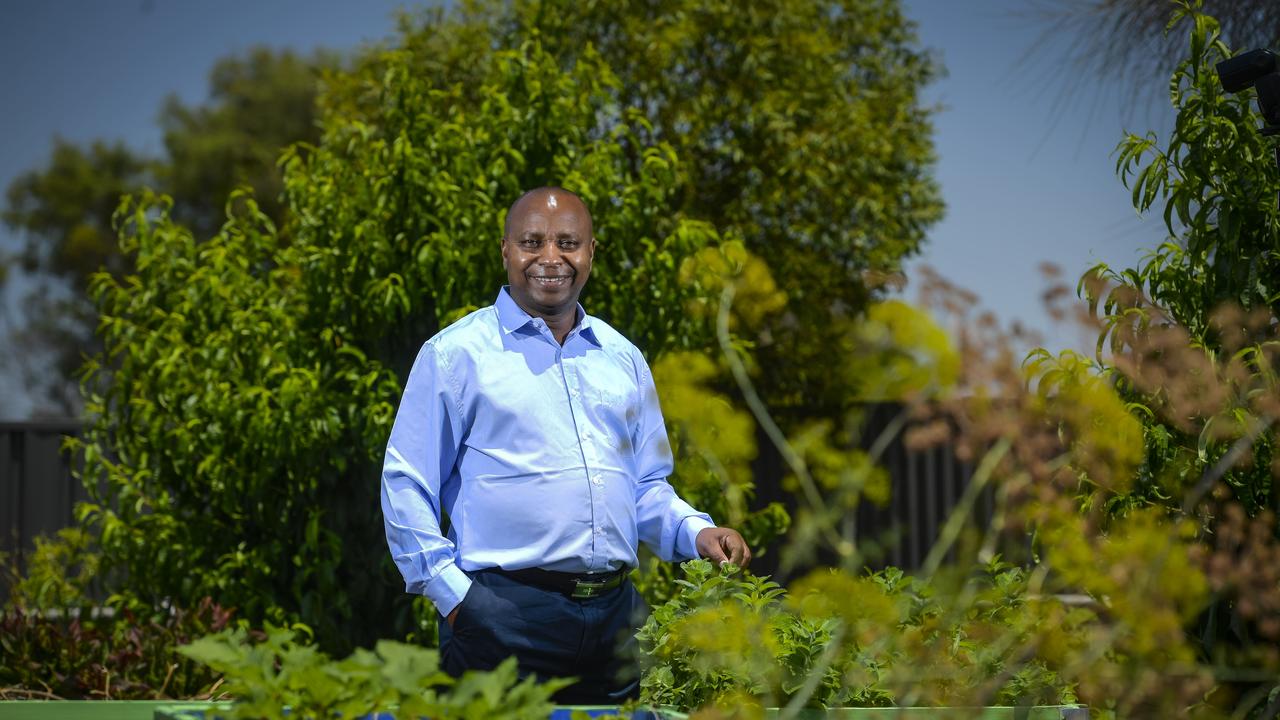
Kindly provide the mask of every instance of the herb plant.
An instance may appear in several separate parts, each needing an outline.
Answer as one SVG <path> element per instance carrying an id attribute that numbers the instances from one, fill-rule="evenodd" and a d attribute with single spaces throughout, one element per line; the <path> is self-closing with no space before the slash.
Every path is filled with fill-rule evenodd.
<path id="1" fill-rule="evenodd" d="M 224 715 L 230 720 L 326 720 L 389 712 L 400 718 L 432 718 L 436 720 L 545 720 L 554 706 L 550 696 L 572 681 L 561 679 L 538 683 L 533 678 L 519 679 L 513 657 L 491 672 L 468 672 L 456 681 L 439 668 L 438 651 L 388 640 L 379 641 L 372 650 L 358 649 L 345 659 L 334 660 L 307 640 L 304 627 L 284 628 L 269 626 L 257 639 L 242 628 L 207 636 L 181 648 L 179 652 L 223 674 L 227 683 L 222 687 L 234 702 Z"/>

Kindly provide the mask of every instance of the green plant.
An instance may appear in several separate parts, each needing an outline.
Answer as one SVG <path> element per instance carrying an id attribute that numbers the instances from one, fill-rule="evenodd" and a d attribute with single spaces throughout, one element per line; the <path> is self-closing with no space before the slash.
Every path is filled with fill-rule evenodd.
<path id="1" fill-rule="evenodd" d="M 900 704 L 972 704 L 976 697 L 987 700 L 976 704 L 1057 704 L 1075 702 L 1071 684 L 1056 671 L 1050 658 L 1020 656 L 1022 639 L 1036 631 L 1036 624 L 1063 612 L 1054 602 L 1028 602 L 1026 572 L 996 560 L 970 578 L 940 577 L 931 582 L 911 577 L 894 568 L 856 577 L 837 571 L 820 570 L 793 585 L 791 590 L 728 566 L 716 572 L 707 560 L 685 562 L 681 593 L 656 609 L 638 635 L 647 665 L 642 681 L 642 702 L 695 708 L 746 696 L 768 705 L 888 707 Z M 1084 618 L 1079 612 L 1068 624 L 1077 625 Z"/>
<path id="2" fill-rule="evenodd" d="M 1212 67 L 1233 53 L 1221 38 L 1217 22 L 1184 3 L 1169 24 L 1189 26 L 1189 56 L 1178 65 L 1169 82 L 1176 119 L 1174 130 L 1163 142 L 1153 134 L 1127 136 L 1118 148 L 1117 171 L 1131 190 L 1135 210 L 1161 212 L 1170 237 L 1135 267 L 1118 270 L 1102 264 L 1090 269 L 1078 286 L 1099 321 L 1098 358 L 1146 427 L 1148 455 L 1132 498 L 1126 498 L 1116 509 L 1180 499 L 1186 484 L 1220 461 L 1236 440 L 1248 435 L 1249 463 L 1229 463 L 1222 479 L 1253 516 L 1275 502 L 1272 485 L 1277 409 L 1268 404 L 1275 386 L 1275 359 L 1279 351 L 1272 323 L 1280 314 L 1280 211 L 1276 205 L 1280 172 L 1270 160 L 1276 143 L 1256 131 L 1262 122 L 1248 94 L 1226 94 Z M 1149 359 L 1156 354 L 1177 356 L 1164 372 Z"/>
<path id="3" fill-rule="evenodd" d="M 398 717 L 429 717 L 441 720 L 521 719 L 532 720 L 546 718 L 554 705 L 550 697 L 571 680 L 552 680 L 538 684 L 533 677 L 518 679 L 514 657 L 491 672 L 469 672 L 455 680 L 439 669 L 437 651 L 382 639 L 372 650 L 359 649 L 343 660 L 334 660 L 299 636 L 303 628 L 288 629 L 268 626 L 257 641 L 244 629 L 229 630 L 197 640 L 181 648 L 180 652 L 224 675 L 225 689 L 234 701 L 226 716 L 232 719 L 271 719 L 357 717 L 376 712 L 395 712 Z"/>
<path id="4" fill-rule="evenodd" d="M 916 93 L 935 68 L 894 1 L 833 3 L 790 0 L 741 14 L 733 3 L 641 6 L 479 2 L 405 18 L 396 44 L 362 53 L 347 70 L 328 73 L 318 102 L 319 140 L 283 152 L 285 220 L 277 225 L 245 193 L 232 195 L 223 229 L 210 239 L 187 232 L 161 197 L 140 194 L 118 214 L 126 271 L 93 280 L 105 349 L 86 367 L 85 386 L 93 425 L 75 449 L 84 457 L 84 482 L 97 494 L 78 514 L 96 536 L 115 604 L 143 611 L 169 598 L 180 603 L 211 593 L 253 622 L 299 620 L 314 628 L 321 647 L 338 650 L 424 630 L 432 614 L 403 594 L 380 538 L 374 477 L 400 385 L 420 344 L 442 326 L 492 299 L 501 280 L 497 243 L 504 208 L 526 188 L 556 182 L 579 192 L 592 209 L 601 246 L 583 304 L 618 327 L 652 357 L 709 346 L 709 319 L 689 311 L 705 288 L 680 278 L 689 261 L 726 238 L 758 254 L 778 278 L 773 294 L 795 313 L 821 313 L 834 302 L 856 309 L 866 298 L 862 270 L 893 270 L 940 212 L 925 110 Z M 776 301 L 770 311 L 743 318 L 740 344 L 770 349 L 771 402 L 795 407 L 803 389 L 826 386 L 824 340 L 801 327 L 845 332 L 847 325 L 793 321 Z M 788 525 L 780 506 L 752 513 L 745 451 L 727 475 L 693 461 L 674 484 L 763 543 Z M 722 75 L 700 71 L 696 60 L 722 48 L 746 53 Z M 687 432 L 679 440 L 683 459 L 708 457 Z M 722 378 L 704 383 L 714 393 L 732 387 Z M 652 597 L 662 595 L 663 576 L 654 574 Z M 758 83 L 759 71 L 779 81 Z"/>
<path id="5" fill-rule="evenodd" d="M 248 622 L 300 620 L 314 628 L 321 647 L 343 649 L 422 631 L 434 612 L 406 594 L 385 548 L 374 481 L 404 374 L 418 348 L 437 328 L 493 297 L 501 279 L 498 249 L 502 209 L 527 185 L 558 181 L 578 189 L 594 209 L 600 244 L 592 282 L 602 298 L 592 305 L 654 351 L 696 343 L 701 328 L 676 310 L 688 293 L 666 269 L 718 237 L 709 227 L 652 214 L 679 172 L 669 147 L 644 145 L 629 115 L 607 103 L 612 74 L 596 60 L 584 57 L 570 74 L 532 42 L 519 50 L 496 53 L 483 60 L 486 103 L 477 109 L 462 88 L 415 74 L 409 53 L 391 50 L 378 57 L 380 74 L 346 79 L 370 92 L 374 107 L 325 114 L 323 141 L 316 148 L 296 148 L 284 157 L 288 203 L 295 215 L 287 240 L 244 193 L 232 196 L 226 225 L 216 237 L 200 242 L 170 217 L 168 200 L 146 195 L 125 203 L 118 216 L 122 244 L 138 271 L 119 279 L 102 273 L 94 281 L 107 351 L 87 366 L 86 382 L 93 425 L 74 447 L 85 457 L 83 478 L 94 497 L 77 514 L 96 534 L 117 604 L 139 610 L 209 595 L 237 608 Z M 609 198 L 626 196 L 636 204 L 614 204 Z"/>
<path id="6" fill-rule="evenodd" d="M 1131 191 L 1135 210 L 1162 214 L 1169 238 L 1133 268 L 1094 267 L 1081 280 L 1076 291 L 1087 298 L 1099 329 L 1097 366 L 1114 385 L 1143 429 L 1143 456 L 1131 488 L 1106 499 L 1106 510 L 1119 522 L 1150 506 L 1194 518 L 1200 529 L 1201 550 L 1198 562 L 1208 578 L 1211 600 L 1188 630 L 1201 659 L 1215 666 L 1222 681 L 1219 698 L 1236 693 L 1255 702 L 1274 682 L 1273 678 L 1247 679 L 1239 668 L 1275 673 L 1280 666 L 1280 620 L 1280 574 L 1273 561 L 1280 556 L 1279 491 L 1280 468 L 1280 332 L 1280 209 L 1276 206 L 1280 174 L 1273 161 L 1277 140 L 1259 134 L 1262 119 L 1252 106 L 1252 93 L 1228 94 L 1221 87 L 1213 66 L 1232 55 L 1216 20 L 1197 11 L 1197 3 L 1181 2 L 1168 26 L 1187 28 L 1189 51 L 1170 78 L 1170 98 L 1177 120 L 1169 137 L 1128 135 L 1118 146 L 1117 172 Z M 1257 566 L 1256 572 L 1238 573 L 1241 563 Z"/>
<path id="7" fill-rule="evenodd" d="M 9 587 L 8 608 L 35 610 L 83 608 L 90 606 L 89 594 L 96 589 L 95 579 L 98 575 L 101 558 L 94 545 L 92 536 L 81 527 L 61 528 L 53 537 L 37 536 L 34 541 L 34 549 L 27 555 L 25 572 L 20 571 L 16 564 L 10 565 L 0 556 L 6 583 Z"/>

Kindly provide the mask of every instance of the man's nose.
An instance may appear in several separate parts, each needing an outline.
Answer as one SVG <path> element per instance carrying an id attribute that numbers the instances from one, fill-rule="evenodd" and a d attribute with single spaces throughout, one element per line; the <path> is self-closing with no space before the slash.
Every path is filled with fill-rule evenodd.
<path id="1" fill-rule="evenodd" d="M 562 252 L 557 243 L 545 243 L 540 250 L 537 262 L 543 265 L 560 265 L 563 261 Z"/>

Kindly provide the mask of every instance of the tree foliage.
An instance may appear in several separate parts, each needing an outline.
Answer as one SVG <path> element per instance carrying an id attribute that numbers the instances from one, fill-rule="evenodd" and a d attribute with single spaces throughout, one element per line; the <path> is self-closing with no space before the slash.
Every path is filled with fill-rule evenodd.
<path id="1" fill-rule="evenodd" d="M 1128 137 L 1120 144 L 1117 165 L 1139 211 L 1161 210 L 1170 237 L 1135 268 L 1117 270 L 1100 264 L 1083 277 L 1079 290 L 1089 298 L 1102 326 L 1098 342 L 1100 363 L 1111 368 L 1146 428 L 1148 453 L 1137 491 L 1145 502 L 1181 497 L 1187 483 L 1224 458 L 1233 442 L 1245 436 L 1250 462 L 1223 469 L 1227 484 L 1253 515 L 1274 503 L 1272 466 L 1278 408 L 1267 405 L 1276 383 L 1277 341 L 1274 324 L 1280 315 L 1280 210 L 1276 203 L 1280 174 L 1274 163 L 1275 140 L 1260 136 L 1261 117 L 1251 108 L 1251 94 L 1229 95 L 1222 90 L 1212 67 L 1231 55 L 1213 18 L 1184 9 L 1179 15 L 1190 28 L 1190 54 L 1174 74 L 1169 87 L 1177 119 L 1173 134 L 1163 142 L 1153 135 Z M 1156 355 L 1179 361 L 1174 376 L 1144 372 Z"/>
<path id="2" fill-rule="evenodd" d="M 925 119 L 913 92 L 931 71 L 892 2 L 788 3 L 775 9 L 781 21 L 754 13 L 709 47 L 697 49 L 694 35 L 734 16 L 727 5 L 702 18 L 691 6 L 592 8 L 572 29 L 588 34 L 573 42 L 556 13 L 579 12 L 570 6 L 471 4 L 406 20 L 397 45 L 364 53 L 348 72 L 332 74 L 319 101 L 319 137 L 283 153 L 283 222 L 275 222 L 251 194 L 232 194 L 221 229 L 207 240 L 181 222 L 182 201 L 144 194 L 122 208 L 119 228 L 131 271 L 93 279 L 105 346 L 85 377 L 94 424 L 84 439 L 85 482 L 104 489 L 80 515 L 100 532 L 104 567 L 115 574 L 119 603 L 142 608 L 214 595 L 252 621 L 302 619 L 328 648 L 429 631 L 435 612 L 403 594 L 382 542 L 374 477 L 402 381 L 420 344 L 451 320 L 492 300 L 502 279 L 498 250 L 503 210 L 526 188 L 557 183 L 579 192 L 593 211 L 599 246 L 584 305 L 621 329 L 662 367 L 679 368 L 679 352 L 714 347 L 718 317 L 704 311 L 717 274 L 771 282 L 735 306 L 731 334 L 742 348 L 763 344 L 771 329 L 798 328 L 803 315 L 833 304 L 852 310 L 865 294 L 859 270 L 892 266 L 938 212 Z M 754 427 L 741 421 L 702 441 L 742 448 L 730 472 L 694 460 L 708 451 L 688 429 L 700 418 L 673 422 L 682 469 L 672 481 L 695 504 L 742 525 L 763 542 L 787 526 L 780 507 L 750 508 Z M 667 104 L 654 76 L 650 96 L 628 95 L 644 82 L 628 76 L 642 60 L 609 43 L 617 15 L 638 22 L 653 12 L 668 27 L 687 13 L 700 19 L 684 31 L 691 45 L 665 59 L 680 90 Z M 745 75 L 720 76 L 687 65 L 706 54 L 707 70 L 751 62 L 777 75 L 776 90 L 735 99 L 751 123 L 723 114 L 715 127 L 686 128 L 684 119 L 745 88 Z M 690 391 L 695 399 L 723 392 L 722 366 Z M 765 224 L 760 202 L 795 221 Z M 855 179 L 874 202 L 846 200 Z M 722 200 L 736 188 L 746 193 L 727 214 Z M 756 60 L 732 54 L 737 45 L 755 48 Z M 730 138 L 752 141 L 732 151 Z M 697 161 L 678 159 L 681 146 Z"/>
<path id="3" fill-rule="evenodd" d="M 84 292 L 90 275 L 100 270 L 117 273 L 125 269 L 109 220 L 122 195 L 137 188 L 147 175 L 147 163 L 119 143 L 94 142 L 86 148 L 56 139 L 48 168 L 20 176 L 7 189 L 5 210 L 0 216 L 8 227 L 24 231 L 27 242 L 18 254 L 0 254 L 0 264 L 42 279 L 20 299 L 20 320 L 9 331 L 7 342 L 30 351 L 13 357 L 20 380 L 38 400 L 45 413 L 55 409 L 67 415 L 80 404 L 76 385 L 69 381 L 83 361 L 82 350 L 92 347 L 93 309 Z M 52 364 L 34 361 L 45 354 L 53 357 Z M 0 275 L 0 284 L 10 280 L 7 273 Z"/>
<path id="4" fill-rule="evenodd" d="M 219 61 L 210 72 L 210 95 L 206 102 L 192 106 L 170 96 L 159 113 L 165 153 L 153 158 L 117 142 L 94 141 L 83 146 L 57 139 L 47 166 L 20 175 L 8 188 L 2 220 L 24 240 L 18 253 L 0 253 L 0 267 L 8 266 L 26 276 L 26 292 L 8 341 L 28 349 L 18 370 L 27 393 L 41 414 L 75 415 L 81 403 L 73 375 L 86 356 L 100 348 L 93 332 L 98 320 L 88 293 L 90 276 L 102 269 L 119 276 L 130 269 L 127 258 L 120 253 L 110 218 L 123 195 L 151 186 L 174 198 L 174 217 L 191 226 L 200 238 L 215 232 L 224 220 L 224 201 L 237 186 L 252 187 L 261 207 L 279 224 L 284 216 L 279 198 L 283 179 L 275 163 L 283 146 L 317 138 L 314 105 L 321 70 L 336 66 L 336 59 L 323 52 L 307 59 L 288 51 L 278 52 L 260 48 Z M 0 284 L 8 274 L 0 271 Z"/>
<path id="5" fill-rule="evenodd" d="M 684 295 L 669 268 L 717 237 L 704 225 L 674 221 L 642 211 L 669 191 L 674 159 L 668 146 L 640 146 L 604 91 L 614 80 L 603 65 L 586 56 L 567 74 L 534 42 L 519 50 L 496 52 L 486 61 L 481 108 L 467 104 L 456 86 L 440 87 L 410 71 L 407 53 L 388 52 L 373 115 L 326 115 L 321 145 L 295 149 L 285 158 L 289 242 L 248 196 L 233 196 L 223 230 L 205 242 L 171 219 L 167 200 L 145 196 L 120 214 L 122 239 L 137 271 L 119 279 L 104 273 L 94 278 L 107 352 L 88 375 L 94 425 L 84 440 L 86 483 L 108 488 L 82 515 L 101 532 L 104 563 L 123 573 L 122 600 L 148 607 L 212 594 L 253 620 L 298 618 L 312 626 L 326 647 L 407 635 L 417 626 L 383 543 L 375 477 L 401 385 L 393 369 L 442 323 L 493 297 L 502 278 L 498 250 L 502 211 L 527 185 L 557 182 L 579 188 L 596 213 L 600 244 L 593 282 L 612 291 L 597 304 L 618 318 L 636 317 L 630 332 L 641 342 L 696 345 L 697 327 L 661 304 Z M 628 145 L 645 160 L 636 174 L 623 159 Z"/>
<path id="6" fill-rule="evenodd" d="M 931 110 L 920 103 L 919 92 L 938 72 L 931 56 L 917 47 L 913 27 L 894 0 L 775 0 L 747 5 L 725 1 L 665 0 L 657 3 L 559 2 L 516 3 L 512 21 L 492 25 L 501 38 L 539 31 L 559 57 L 570 58 L 587 46 L 595 48 L 620 77 L 620 103 L 642 109 L 656 139 L 670 143 L 689 169 L 675 195 L 672 211 L 705 221 L 737 238 L 770 269 L 789 303 L 746 339 L 760 344 L 761 390 L 787 423 L 792 410 L 838 415 L 858 395 L 842 375 L 826 372 L 820 350 L 841 342 L 850 331 L 847 315 L 855 315 L 877 290 L 863 279 L 864 271 L 896 272 L 903 258 L 917 252 L 927 227 L 941 217 L 941 203 L 934 179 Z"/>
<path id="7" fill-rule="evenodd" d="M 1189 630 L 1201 659 L 1222 666 L 1275 668 L 1279 662 L 1273 647 L 1280 639 L 1280 578 L 1270 558 L 1280 557 L 1279 523 L 1280 429 L 1280 208 L 1276 208 L 1280 171 L 1275 165 L 1276 140 L 1259 134 L 1262 119 L 1252 106 L 1253 93 L 1225 94 L 1213 66 L 1232 55 L 1216 19 L 1196 11 L 1192 3 L 1182 3 L 1170 25 L 1186 29 L 1190 50 L 1173 74 L 1169 85 L 1176 123 L 1169 137 L 1130 135 L 1119 145 L 1117 167 L 1139 212 L 1162 212 L 1169 238 L 1134 268 L 1116 269 L 1099 264 L 1079 284 L 1099 324 L 1098 365 L 1115 384 L 1143 431 L 1143 450 L 1133 483 L 1105 501 L 1110 514 L 1123 518 L 1149 507 L 1194 518 L 1200 530 L 1201 570 L 1207 576 L 1211 599 Z M 1223 673 L 1223 697 L 1238 693 L 1254 702 L 1272 686 Z M 1238 561 L 1265 570 L 1238 572 Z"/>

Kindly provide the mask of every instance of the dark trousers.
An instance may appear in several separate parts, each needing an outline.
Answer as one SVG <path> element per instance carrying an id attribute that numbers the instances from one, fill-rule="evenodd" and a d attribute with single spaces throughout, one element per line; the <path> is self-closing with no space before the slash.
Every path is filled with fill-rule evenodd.
<path id="1" fill-rule="evenodd" d="M 480 571 L 472 575 L 473 585 L 460 605 L 452 630 L 443 619 L 440 624 L 440 648 L 442 669 L 456 677 L 466 670 L 491 670 L 509 656 L 516 656 L 521 678 L 532 674 L 543 680 L 558 677 L 577 677 L 579 682 L 556 693 L 554 701 L 566 705 L 619 704 L 639 695 L 639 674 L 635 635 L 649 611 L 628 578 L 618 587 L 592 598 L 573 599 L 563 593 L 520 582 L 492 571 Z"/>

